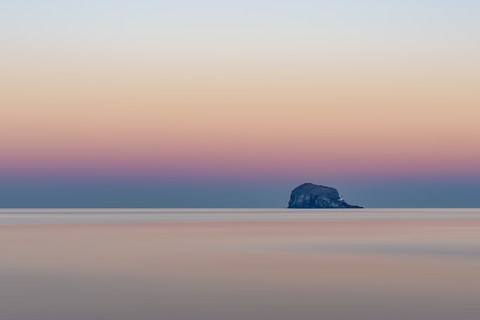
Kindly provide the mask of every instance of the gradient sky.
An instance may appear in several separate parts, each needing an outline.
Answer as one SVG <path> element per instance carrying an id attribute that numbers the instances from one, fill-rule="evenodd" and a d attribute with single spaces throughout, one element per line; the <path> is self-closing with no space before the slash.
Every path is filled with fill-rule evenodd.
<path id="1" fill-rule="evenodd" d="M 279 207 L 286 205 L 291 188 L 305 181 L 336 186 L 348 201 L 372 207 L 434 206 L 480 207 L 480 2 L 471 0 L 363 1 L 167 1 L 48 1 L 19 0 L 0 2 L 0 207 L 65 206 Z"/>

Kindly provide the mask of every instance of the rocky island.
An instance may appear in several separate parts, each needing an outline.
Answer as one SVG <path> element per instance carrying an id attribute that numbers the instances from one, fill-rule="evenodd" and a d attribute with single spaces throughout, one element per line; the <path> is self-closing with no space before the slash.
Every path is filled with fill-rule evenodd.
<path id="1" fill-rule="evenodd" d="M 363 207 L 347 204 L 339 194 L 335 188 L 309 183 L 305 183 L 295 188 L 291 194 L 288 208 L 363 208 Z"/>

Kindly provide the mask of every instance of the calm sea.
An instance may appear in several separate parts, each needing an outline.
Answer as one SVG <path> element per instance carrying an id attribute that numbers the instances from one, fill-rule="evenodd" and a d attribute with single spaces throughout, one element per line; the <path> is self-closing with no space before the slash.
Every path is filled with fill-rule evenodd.
<path id="1" fill-rule="evenodd" d="M 480 320 L 480 209 L 360 209 L 336 210 L 237 209 L 0 209 L 0 320 L 202 320 L 417 320 Z"/>

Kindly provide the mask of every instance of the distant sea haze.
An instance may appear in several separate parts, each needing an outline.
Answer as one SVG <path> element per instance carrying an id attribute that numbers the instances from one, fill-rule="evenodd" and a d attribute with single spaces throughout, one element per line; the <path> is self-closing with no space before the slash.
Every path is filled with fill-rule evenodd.
<path id="1" fill-rule="evenodd" d="M 309 181 L 338 188 L 341 196 L 349 203 L 371 208 L 416 208 L 420 207 L 433 208 L 453 208 L 457 207 L 470 208 L 480 208 L 480 179 L 473 178 L 465 179 L 435 180 L 412 179 L 400 180 L 351 179 L 345 180 L 334 178 L 316 179 L 312 177 L 288 180 L 280 177 L 274 180 L 266 180 L 260 177 L 256 179 L 232 180 L 188 180 L 145 178 L 109 178 L 102 176 L 93 178 L 87 176 L 82 178 L 62 177 L 32 177 L 28 178 L 8 177 L 0 178 L 0 207 L 35 208 L 153 208 L 287 208 L 291 191 L 305 181 Z"/>

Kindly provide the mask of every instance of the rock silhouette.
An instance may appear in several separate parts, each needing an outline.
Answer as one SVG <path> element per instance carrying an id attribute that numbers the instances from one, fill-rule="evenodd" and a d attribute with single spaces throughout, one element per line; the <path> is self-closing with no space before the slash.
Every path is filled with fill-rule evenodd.
<path id="1" fill-rule="evenodd" d="M 305 183 L 295 188 L 291 194 L 288 208 L 361 208 L 363 207 L 347 204 L 341 197 L 335 188 L 309 183 Z"/>

